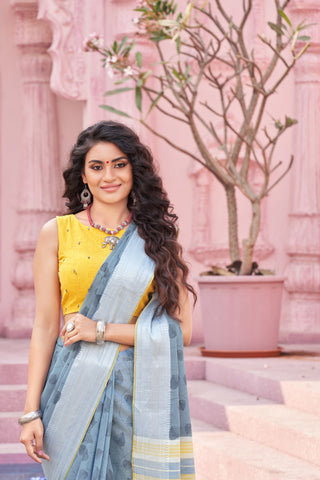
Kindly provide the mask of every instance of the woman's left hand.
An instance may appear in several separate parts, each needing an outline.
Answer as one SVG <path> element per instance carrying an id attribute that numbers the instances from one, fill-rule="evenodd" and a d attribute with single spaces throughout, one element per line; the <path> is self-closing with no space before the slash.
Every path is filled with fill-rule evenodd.
<path id="1" fill-rule="evenodd" d="M 97 323 L 94 321 L 78 313 L 72 317 L 67 320 L 61 332 L 61 337 L 63 342 L 66 347 L 72 344 L 81 340 L 89 342 L 96 342 L 96 329 Z M 69 322 L 73 322 L 74 327 L 71 331 L 67 331 L 67 326 L 71 323 Z"/>

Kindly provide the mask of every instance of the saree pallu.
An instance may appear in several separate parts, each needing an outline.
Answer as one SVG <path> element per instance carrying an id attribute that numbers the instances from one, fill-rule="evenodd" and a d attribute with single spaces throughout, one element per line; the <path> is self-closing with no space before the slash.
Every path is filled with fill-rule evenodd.
<path id="1" fill-rule="evenodd" d="M 119 353 L 118 344 L 107 342 L 102 346 L 81 341 L 66 349 L 58 338 L 41 401 L 45 431 L 44 440 L 44 450 L 50 457 L 50 462 L 42 461 L 47 480 L 109 480 L 194 479 L 194 471 L 190 420 L 183 355 L 183 343 L 180 325 L 165 313 L 158 314 L 158 298 L 156 293 L 139 316 L 136 326 L 135 347 Z M 102 318 L 109 322 L 128 323 L 138 303 L 153 279 L 154 263 L 144 252 L 144 242 L 139 236 L 135 225 L 131 224 L 117 245 L 101 267 L 94 280 L 80 311 L 84 315 L 95 320 Z"/>

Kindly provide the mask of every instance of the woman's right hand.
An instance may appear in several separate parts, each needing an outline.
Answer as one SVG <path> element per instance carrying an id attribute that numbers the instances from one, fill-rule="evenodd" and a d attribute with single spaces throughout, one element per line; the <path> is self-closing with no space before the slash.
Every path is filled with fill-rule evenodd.
<path id="1" fill-rule="evenodd" d="M 49 456 L 43 453 L 43 435 L 44 431 L 42 422 L 40 418 L 34 420 L 23 425 L 22 430 L 20 437 L 20 442 L 24 444 L 28 455 L 35 461 L 42 464 L 42 459 L 50 460 Z"/>

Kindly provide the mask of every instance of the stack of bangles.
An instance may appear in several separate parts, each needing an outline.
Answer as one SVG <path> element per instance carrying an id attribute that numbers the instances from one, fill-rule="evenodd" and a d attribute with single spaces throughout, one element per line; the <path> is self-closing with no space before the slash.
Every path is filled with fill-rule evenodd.
<path id="1" fill-rule="evenodd" d="M 35 411 L 30 412 L 26 414 L 25 414 L 18 419 L 18 423 L 21 425 L 23 425 L 32 421 L 38 418 L 42 418 L 42 414 L 41 410 L 37 410 Z"/>
<path id="2" fill-rule="evenodd" d="M 104 320 L 99 320 L 97 321 L 96 334 L 96 344 L 99 345 L 103 345 L 104 343 L 104 338 L 106 325 Z"/>

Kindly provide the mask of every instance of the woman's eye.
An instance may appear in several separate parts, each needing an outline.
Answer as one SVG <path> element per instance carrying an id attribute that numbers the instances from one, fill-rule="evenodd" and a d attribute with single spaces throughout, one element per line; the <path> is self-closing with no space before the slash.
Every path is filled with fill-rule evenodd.
<path id="1" fill-rule="evenodd" d="M 96 171 L 103 169 L 102 168 L 102 166 L 100 165 L 94 165 L 90 167 L 92 168 L 91 169 L 95 170 Z"/>
<path id="2" fill-rule="evenodd" d="M 129 163 L 127 162 L 118 162 L 115 164 L 115 168 L 123 168 Z"/>

